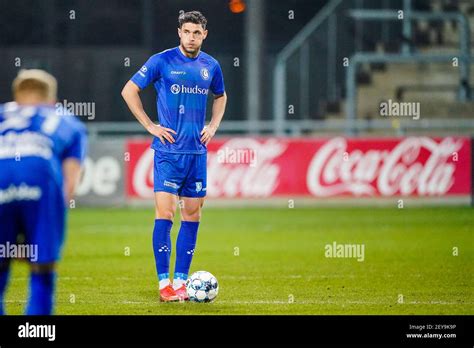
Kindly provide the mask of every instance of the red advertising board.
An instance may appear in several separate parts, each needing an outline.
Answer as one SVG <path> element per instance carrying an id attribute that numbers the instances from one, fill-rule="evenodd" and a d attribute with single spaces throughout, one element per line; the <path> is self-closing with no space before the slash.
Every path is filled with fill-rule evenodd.
<path id="1" fill-rule="evenodd" d="M 462 137 L 450 137 L 438 138 L 418 136 L 402 138 L 350 138 L 338 137 L 325 139 L 303 138 L 261 138 L 239 137 L 213 140 L 209 145 L 208 158 L 208 179 L 207 192 L 209 197 L 242 198 L 284 196 L 333 197 L 346 196 L 379 197 L 402 196 L 436 197 L 448 195 L 469 195 L 471 191 L 471 139 Z M 130 157 L 126 170 L 126 180 L 127 196 L 131 198 L 151 198 L 153 194 L 153 159 L 154 153 L 147 141 L 128 141 L 127 147 Z"/>

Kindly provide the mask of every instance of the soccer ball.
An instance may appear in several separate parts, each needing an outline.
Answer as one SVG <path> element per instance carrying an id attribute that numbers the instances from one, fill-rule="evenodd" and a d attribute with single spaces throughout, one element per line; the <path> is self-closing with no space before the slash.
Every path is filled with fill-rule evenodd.
<path id="1" fill-rule="evenodd" d="M 219 286 L 216 278 L 210 273 L 206 271 L 197 271 L 190 276 L 186 282 L 186 288 L 190 301 L 199 302 L 209 302 L 213 301 L 216 297 L 218 293 Z"/>

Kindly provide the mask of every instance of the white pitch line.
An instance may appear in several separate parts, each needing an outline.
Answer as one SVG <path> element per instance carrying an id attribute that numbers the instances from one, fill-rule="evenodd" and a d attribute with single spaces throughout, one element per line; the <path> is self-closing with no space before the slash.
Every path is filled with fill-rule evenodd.
<path id="1" fill-rule="evenodd" d="M 298 304 L 309 305 L 319 304 L 322 305 L 335 305 L 358 304 L 369 305 L 367 304 L 386 305 L 391 305 L 401 307 L 409 305 L 472 305 L 474 302 L 465 302 L 461 303 L 457 302 L 433 301 L 413 301 L 401 304 L 390 302 L 362 301 L 346 301 L 342 302 L 328 301 L 300 301 L 296 300 L 290 304 L 288 301 L 274 300 L 272 301 L 268 300 L 246 301 L 226 301 L 216 300 L 212 305 L 225 304 L 233 304 L 256 305 L 262 304 L 267 305 L 300 305 Z M 144 305 L 153 305 L 160 304 L 159 300 L 153 301 L 130 301 L 126 300 L 119 303 L 133 305 L 137 304 Z M 89 301 L 76 301 L 77 304 L 108 304 L 112 305 L 118 303 L 114 301 L 103 301 L 99 302 Z M 7 300 L 6 303 L 26 303 L 26 300 Z M 59 303 L 70 303 L 67 301 L 63 302 L 61 300 Z"/>
<path id="2" fill-rule="evenodd" d="M 355 278 L 355 275 L 347 275 L 349 276 L 341 275 L 322 275 L 314 276 L 292 275 L 282 275 L 277 278 L 282 279 L 309 279 L 307 280 L 315 279 L 338 278 Z M 240 276 L 224 275 L 219 277 L 219 279 L 226 280 L 249 280 L 247 281 L 260 280 L 265 279 L 270 277 L 262 276 Z M 91 277 L 70 277 L 66 276 L 64 277 L 58 277 L 58 280 L 93 280 L 94 278 Z M 115 280 L 132 281 L 143 278 L 139 277 L 126 277 L 123 276 L 119 277 L 114 277 Z M 22 280 L 22 281 L 30 279 L 26 277 L 13 277 L 10 279 L 17 281 Z M 107 277 L 102 277 L 100 278 L 95 278 L 95 279 L 111 279 Z"/>
<path id="3" fill-rule="evenodd" d="M 89 281 L 94 279 L 91 277 L 57 277 L 58 280 L 78 280 L 80 281 L 87 280 Z M 11 280 L 14 281 L 22 281 L 29 280 L 29 277 L 12 277 Z"/>
<path id="4" fill-rule="evenodd" d="M 352 279 L 357 277 L 353 274 L 349 275 L 340 275 L 334 274 L 336 275 L 313 275 L 309 276 L 297 275 L 280 275 L 279 274 L 278 279 L 305 279 L 309 280 L 314 279 L 339 278 L 348 278 Z M 275 277 L 273 276 L 237 276 L 227 275 L 223 275 L 217 278 L 220 278 L 218 279 L 237 280 L 260 280 L 271 277 Z"/>
<path id="5" fill-rule="evenodd" d="M 283 301 L 221 301 L 217 300 L 216 302 L 227 304 L 278 304 L 295 305 L 302 304 L 309 305 L 313 304 L 332 305 L 360 304 L 369 305 L 369 304 L 376 305 L 392 305 L 396 306 L 413 305 L 423 304 L 426 305 L 465 305 L 474 304 L 474 302 L 461 302 L 463 303 L 455 302 L 433 301 L 428 301 L 422 302 L 416 301 L 408 302 L 403 304 L 399 304 L 394 302 L 388 302 L 366 301 L 346 301 L 342 302 L 330 301 L 299 301 L 295 299 L 293 302 Z"/>

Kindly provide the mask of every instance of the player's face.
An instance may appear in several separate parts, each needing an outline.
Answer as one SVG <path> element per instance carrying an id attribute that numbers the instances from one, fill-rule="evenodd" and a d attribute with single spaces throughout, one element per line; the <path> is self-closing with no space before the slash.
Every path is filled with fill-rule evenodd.
<path id="1" fill-rule="evenodd" d="M 203 42 L 207 36 L 208 31 L 203 29 L 202 25 L 198 24 L 190 23 L 184 23 L 181 28 L 178 28 L 178 34 L 181 40 L 180 41 L 181 46 L 187 53 L 192 54 L 196 54 L 201 48 Z"/>

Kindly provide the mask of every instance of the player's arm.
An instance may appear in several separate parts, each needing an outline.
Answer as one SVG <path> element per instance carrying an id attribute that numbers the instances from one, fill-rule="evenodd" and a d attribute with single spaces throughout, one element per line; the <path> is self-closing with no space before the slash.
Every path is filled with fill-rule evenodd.
<path id="1" fill-rule="evenodd" d="M 78 120 L 72 116 L 61 124 L 62 130 L 59 132 L 68 142 L 61 155 L 62 170 L 63 178 L 63 192 L 67 205 L 73 199 L 75 192 L 80 180 L 81 171 L 81 167 L 86 157 L 87 149 L 87 131 L 85 126 Z"/>
<path id="2" fill-rule="evenodd" d="M 133 81 L 128 81 L 124 87 L 121 93 L 122 96 L 130 110 L 135 117 L 149 133 L 157 137 L 164 145 L 165 139 L 172 143 L 176 142 L 173 137 L 170 133 L 177 134 L 174 130 L 157 125 L 152 122 L 150 118 L 146 113 L 143 106 L 139 93 L 140 93 L 140 89 Z"/>
<path id="3" fill-rule="evenodd" d="M 68 204 L 74 196 L 75 191 L 79 182 L 81 170 L 81 163 L 78 159 L 71 157 L 72 158 L 67 158 L 63 161 L 62 168 L 64 180 L 64 194 Z"/>
<path id="4" fill-rule="evenodd" d="M 215 96 L 214 99 L 212 109 L 212 116 L 209 125 L 205 127 L 201 133 L 201 142 L 207 145 L 215 134 L 222 120 L 224 115 L 227 102 L 227 96 L 225 92 L 221 95 Z"/>

